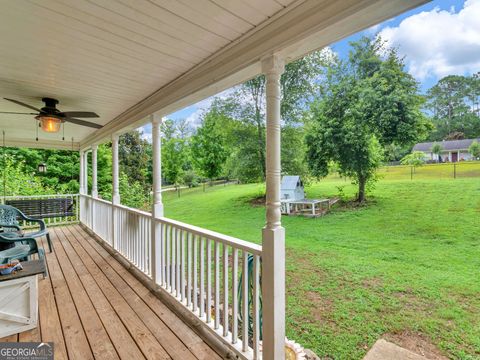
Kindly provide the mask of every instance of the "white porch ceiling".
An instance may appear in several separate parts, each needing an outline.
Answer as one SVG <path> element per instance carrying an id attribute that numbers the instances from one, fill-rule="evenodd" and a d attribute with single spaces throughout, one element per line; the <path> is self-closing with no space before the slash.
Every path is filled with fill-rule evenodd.
<path id="1" fill-rule="evenodd" d="M 258 62 L 262 56 L 275 52 L 283 52 L 290 60 L 425 2 L 420 0 L 175 0 L 0 0 L 0 96 L 19 100 L 41 108 L 41 97 L 55 97 L 61 102 L 57 107 L 63 111 L 94 111 L 100 115 L 100 119 L 86 119 L 106 126 L 101 131 L 68 123 L 65 128 L 66 141 L 62 143 L 62 133 L 54 134 L 39 132 L 40 142 L 36 142 L 33 115 L 0 115 L 0 129 L 4 130 L 9 144 L 71 148 L 71 137 L 83 146 L 103 140 L 114 132 L 122 131 L 142 124 L 148 114 L 159 111 L 166 114 L 254 76 L 259 72 Z M 23 112 L 27 109 L 1 99 L 0 111 Z"/>

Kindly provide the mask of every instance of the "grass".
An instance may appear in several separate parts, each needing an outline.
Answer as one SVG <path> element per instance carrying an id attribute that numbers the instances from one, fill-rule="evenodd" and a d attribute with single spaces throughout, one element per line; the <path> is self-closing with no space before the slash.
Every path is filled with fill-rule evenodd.
<path id="1" fill-rule="evenodd" d="M 369 200 L 368 206 L 356 208 L 338 207 L 325 217 L 314 219 L 295 217 L 282 217 L 283 225 L 286 229 L 287 265 L 287 336 L 314 350 L 321 358 L 344 359 L 361 359 L 374 342 L 383 335 L 413 334 L 434 345 L 442 354 L 455 359 L 480 359 L 480 182 L 479 178 L 471 178 L 416 180 L 395 180 L 391 174 L 378 183 Z M 166 216 L 251 241 L 261 243 L 261 229 L 264 223 L 264 207 L 251 207 L 248 201 L 264 192 L 264 185 L 252 184 L 211 187 L 205 193 L 200 189 L 184 190 L 179 198 L 173 193 L 164 194 Z M 328 179 L 312 185 L 306 189 L 309 198 L 335 196 L 338 192 L 338 186 L 343 186 L 346 194 L 353 197 L 356 187 L 338 179 Z"/>

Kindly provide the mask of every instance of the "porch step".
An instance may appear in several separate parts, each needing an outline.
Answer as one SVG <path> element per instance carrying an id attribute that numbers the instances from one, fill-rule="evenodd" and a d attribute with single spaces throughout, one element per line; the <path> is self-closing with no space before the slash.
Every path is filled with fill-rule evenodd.
<path id="1" fill-rule="evenodd" d="M 363 360 L 427 360 L 427 358 L 411 351 L 401 347 L 393 343 L 389 342 L 384 339 L 380 339 L 376 341 L 376 342 L 366 355 Z"/>

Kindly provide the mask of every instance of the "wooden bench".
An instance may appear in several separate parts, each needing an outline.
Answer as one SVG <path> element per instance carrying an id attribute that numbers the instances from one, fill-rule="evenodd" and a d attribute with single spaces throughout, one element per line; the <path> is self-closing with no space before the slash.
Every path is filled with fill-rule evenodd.
<path id="1" fill-rule="evenodd" d="M 6 204 L 14 207 L 18 209 L 28 216 L 39 219 L 47 218 L 75 216 L 74 202 L 72 198 L 50 198 L 46 199 L 24 199 L 6 200 Z"/>

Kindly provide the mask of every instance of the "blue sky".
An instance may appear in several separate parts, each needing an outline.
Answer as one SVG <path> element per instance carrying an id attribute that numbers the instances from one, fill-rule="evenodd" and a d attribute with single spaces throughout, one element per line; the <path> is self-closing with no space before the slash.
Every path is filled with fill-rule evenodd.
<path id="1" fill-rule="evenodd" d="M 349 42 L 357 40 L 364 35 L 372 36 L 378 33 L 389 45 L 397 47 L 400 55 L 404 57 L 406 68 L 419 82 L 421 91 L 424 92 L 444 76 L 451 74 L 465 75 L 480 71 L 480 0 L 439 0 L 428 3 L 382 23 L 330 45 L 331 49 L 341 57 L 348 56 Z M 185 118 L 193 125 L 198 124 L 201 113 L 208 108 L 211 102 L 210 98 L 171 114 L 166 117 L 176 120 Z M 148 138 L 150 131 L 148 127 L 143 130 Z"/>

